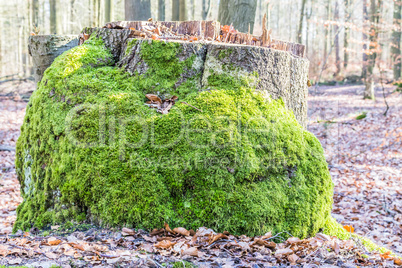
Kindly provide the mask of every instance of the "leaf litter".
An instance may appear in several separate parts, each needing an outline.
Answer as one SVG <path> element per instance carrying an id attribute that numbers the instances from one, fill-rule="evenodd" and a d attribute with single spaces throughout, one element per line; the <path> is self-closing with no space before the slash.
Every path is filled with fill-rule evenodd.
<path id="1" fill-rule="evenodd" d="M 255 267 L 299 265 L 338 266 L 350 267 L 371 266 L 391 266 L 402 265 L 402 261 L 389 253 L 369 252 L 357 240 L 343 240 L 320 233 L 314 237 L 306 239 L 291 237 L 286 240 L 281 237 L 290 237 L 287 233 L 273 235 L 269 233 L 259 237 L 236 236 L 227 232 L 219 233 L 206 227 L 201 227 L 194 231 L 180 227 L 172 228 L 166 223 L 164 227 L 147 232 L 143 230 L 124 228 L 120 230 L 91 228 L 84 230 L 71 229 L 65 230 L 59 226 L 52 226 L 45 232 L 33 228 L 28 232 L 19 231 L 15 234 L 10 234 L 16 217 L 16 208 L 22 200 L 19 193 L 19 186 L 14 167 L 15 150 L 0 150 L 0 265 L 34 265 L 56 264 L 65 267 L 72 265 L 79 267 L 90 266 L 113 267 L 117 265 L 121 267 L 160 267 L 164 264 L 171 268 L 175 262 L 189 262 L 200 267 Z M 323 88 L 316 92 L 311 92 L 309 99 L 309 128 L 322 142 L 335 185 L 334 208 L 332 214 L 347 230 L 369 238 L 398 254 L 402 253 L 401 237 L 402 231 L 401 148 L 401 97 L 387 88 L 388 102 L 392 108 L 386 118 L 382 114 L 385 106 L 379 97 L 375 103 L 360 99 L 361 86 Z M 25 110 L 26 103 L 16 96 L 0 96 L 0 148 L 15 147 Z M 365 118 L 357 120 L 357 115 L 367 113 Z"/>

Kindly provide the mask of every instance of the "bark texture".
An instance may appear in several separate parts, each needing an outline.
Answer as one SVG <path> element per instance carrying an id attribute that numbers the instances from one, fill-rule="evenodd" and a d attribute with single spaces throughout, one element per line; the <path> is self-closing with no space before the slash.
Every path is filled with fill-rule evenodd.
<path id="1" fill-rule="evenodd" d="M 28 43 L 29 54 L 32 56 L 35 82 L 38 83 L 42 78 L 45 71 L 51 64 L 57 56 L 70 49 L 78 45 L 78 36 L 67 36 L 45 35 L 37 35 L 35 36 L 30 36 Z"/>

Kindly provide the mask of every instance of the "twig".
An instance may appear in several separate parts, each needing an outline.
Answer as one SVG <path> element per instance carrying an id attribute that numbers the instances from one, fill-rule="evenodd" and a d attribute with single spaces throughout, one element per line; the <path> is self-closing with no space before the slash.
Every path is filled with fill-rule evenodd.
<path id="1" fill-rule="evenodd" d="M 15 151 L 15 147 L 14 147 L 7 145 L 0 145 L 0 151 Z"/>
<path id="2" fill-rule="evenodd" d="M 385 92 L 385 90 L 383 82 L 383 70 L 381 68 L 379 63 L 378 62 L 378 67 L 380 71 L 380 80 L 382 88 L 383 98 L 386 105 L 386 109 L 384 113 L 382 114 L 385 116 L 386 116 L 389 109 L 389 107 L 388 103 L 386 99 Z"/>
<path id="3" fill-rule="evenodd" d="M 201 112 L 204 112 L 202 110 L 194 106 L 189 104 L 186 102 L 180 102 L 187 105 Z"/>

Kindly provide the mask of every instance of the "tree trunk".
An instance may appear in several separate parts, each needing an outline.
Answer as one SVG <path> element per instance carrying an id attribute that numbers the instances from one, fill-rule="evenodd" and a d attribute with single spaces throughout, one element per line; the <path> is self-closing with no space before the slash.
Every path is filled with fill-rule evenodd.
<path id="1" fill-rule="evenodd" d="M 31 27 L 33 26 L 38 27 L 39 23 L 39 0 L 33 0 L 32 3 L 32 7 L 31 5 L 32 11 L 32 22 L 34 24 L 29 26 Z"/>
<path id="2" fill-rule="evenodd" d="M 150 17 L 151 19 L 151 5 L 150 0 L 125 0 L 125 20 L 128 21 L 133 21 L 140 20 L 147 21 Z"/>
<path id="3" fill-rule="evenodd" d="M 366 87 L 364 93 L 364 99 L 375 99 L 374 82 L 374 77 L 373 73 L 376 63 L 377 56 L 377 52 L 379 47 L 378 38 L 378 26 L 382 4 L 381 0 L 371 0 L 370 9 L 370 33 L 369 40 L 370 42 L 369 47 L 370 53 L 368 57 L 368 61 L 366 77 L 366 84 L 365 82 Z"/>
<path id="4" fill-rule="evenodd" d="M 202 0 L 202 16 L 203 20 L 207 20 L 207 18 L 209 14 L 211 7 L 211 0 Z"/>
<path id="5" fill-rule="evenodd" d="M 172 20 L 175 21 L 186 21 L 187 19 L 187 13 L 186 0 L 173 0 L 172 3 Z"/>
<path id="6" fill-rule="evenodd" d="M 344 0 L 345 12 L 345 18 L 344 37 L 344 64 L 343 62 L 344 69 L 346 69 L 348 65 L 349 59 L 349 54 L 348 50 L 350 34 L 350 30 L 348 26 L 346 25 L 347 21 L 346 22 L 347 16 L 348 16 L 350 11 L 349 0 Z"/>
<path id="7" fill-rule="evenodd" d="M 368 49 L 367 44 L 368 38 L 367 33 L 368 31 L 367 26 L 369 23 L 369 19 L 367 5 L 367 0 L 363 0 L 363 33 L 362 37 L 363 41 L 363 46 L 362 65 L 362 77 L 364 81 L 364 83 L 366 82 L 368 61 Z"/>
<path id="8" fill-rule="evenodd" d="M 161 21 L 165 21 L 165 0 L 158 0 L 158 20 Z"/>
<path id="9" fill-rule="evenodd" d="M 307 0 L 302 0 L 302 5 L 300 15 L 299 25 L 297 41 L 300 45 L 302 42 L 302 36 L 303 26 L 305 11 L 305 7 Z"/>
<path id="10" fill-rule="evenodd" d="M 250 29 L 250 33 L 254 32 L 253 31 L 257 4 L 257 0 L 220 0 L 219 10 L 219 14 L 218 19 L 222 25 L 233 25 L 235 29 L 239 30 L 241 32 L 248 32 Z"/>
<path id="11" fill-rule="evenodd" d="M 105 16 L 105 20 L 106 22 L 110 22 L 112 19 L 112 8 L 111 1 L 113 0 L 105 0 L 105 11 L 104 9 Z"/>
<path id="12" fill-rule="evenodd" d="M 329 32 L 329 30 L 331 26 L 328 24 L 326 25 L 325 26 L 325 30 L 324 47 L 324 57 L 322 58 L 326 59 L 328 54 Z M 331 18 L 331 7 L 330 9 L 331 4 L 331 0 L 329 0 L 327 1 L 326 10 L 327 20 L 328 22 Z"/>
<path id="13" fill-rule="evenodd" d="M 402 0 L 394 0 L 394 4 L 393 23 L 394 26 L 392 34 L 391 55 L 393 63 L 393 75 L 395 80 L 399 80 L 401 77 L 402 65 L 401 42 L 402 28 L 401 23 L 402 25 L 402 19 L 401 15 L 402 11 Z"/>
<path id="14" fill-rule="evenodd" d="M 57 30 L 57 26 L 56 5 L 56 0 L 50 0 L 50 30 L 51 34 L 56 34 Z"/>
<path id="15" fill-rule="evenodd" d="M 335 51 L 336 69 L 335 76 L 337 76 L 340 74 L 341 70 L 340 50 L 339 37 L 339 32 L 338 34 L 339 28 L 338 24 L 339 18 L 339 5 L 338 0 L 335 0 L 334 21 L 335 19 L 334 34 L 335 34 L 334 41 Z"/>
<path id="16" fill-rule="evenodd" d="M 70 49 L 78 45 L 78 36 L 66 36 L 44 35 L 36 35 L 34 36 L 30 36 L 28 40 L 28 49 L 29 53 L 32 57 L 34 76 L 35 82 L 38 83 L 42 78 L 44 72 L 51 64 L 57 56 Z"/>

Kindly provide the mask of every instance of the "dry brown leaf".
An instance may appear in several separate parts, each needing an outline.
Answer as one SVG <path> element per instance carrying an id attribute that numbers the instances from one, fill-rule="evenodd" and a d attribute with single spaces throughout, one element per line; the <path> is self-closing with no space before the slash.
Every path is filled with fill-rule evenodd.
<path id="1" fill-rule="evenodd" d="M 160 103 L 161 105 L 162 101 L 157 95 L 151 94 L 146 94 L 146 96 L 149 100 L 154 102 L 159 103 Z"/>
<path id="2" fill-rule="evenodd" d="M 173 231 L 174 232 L 178 234 L 180 234 L 184 236 L 189 236 L 190 234 L 190 232 L 184 228 L 182 227 L 176 227 L 178 228 L 174 228 Z"/>
<path id="3" fill-rule="evenodd" d="M 288 255 L 293 253 L 293 250 L 292 250 L 288 248 L 283 248 L 285 249 L 279 249 L 275 251 L 275 257 L 284 255 Z"/>
<path id="4" fill-rule="evenodd" d="M 289 237 L 291 238 L 287 239 L 287 242 L 290 244 L 295 244 L 301 242 L 301 240 L 299 238 L 295 237 Z"/>
<path id="5" fill-rule="evenodd" d="M 48 237 L 47 244 L 51 246 L 59 245 L 62 241 L 58 239 L 55 237 L 50 237 L 49 239 Z"/>
<path id="6" fill-rule="evenodd" d="M 0 256 L 4 256 L 5 257 L 7 256 L 9 252 L 8 247 L 4 245 L 0 245 Z"/>
<path id="7" fill-rule="evenodd" d="M 220 233 L 216 235 L 213 235 L 210 237 L 209 244 L 210 245 L 220 239 L 228 239 L 228 236 L 225 235 L 221 233 Z"/>
<path id="8" fill-rule="evenodd" d="M 288 256 L 288 261 L 292 264 L 290 265 L 295 265 L 297 260 L 300 258 L 296 255 L 294 254 Z"/>
<path id="9" fill-rule="evenodd" d="M 165 232 L 165 229 L 161 228 L 162 229 L 153 229 L 151 233 L 150 232 L 150 236 L 155 236 L 161 234 Z"/>
<path id="10" fill-rule="evenodd" d="M 170 248 L 176 244 L 176 242 L 173 242 L 168 240 L 165 240 L 161 241 L 156 244 L 154 244 L 154 247 L 163 249 L 167 249 Z"/>
<path id="11" fill-rule="evenodd" d="M 47 258 L 51 259 L 55 259 L 59 257 L 60 256 L 56 254 L 51 252 L 48 252 L 44 254 Z"/>
<path id="12" fill-rule="evenodd" d="M 164 225 L 165 230 L 173 234 L 174 234 L 176 233 L 172 230 L 171 229 L 168 224 L 168 223 L 165 222 Z"/>
<path id="13" fill-rule="evenodd" d="M 125 236 L 134 236 L 136 234 L 135 230 L 134 230 L 127 228 L 122 228 L 122 235 Z"/>
<path id="14" fill-rule="evenodd" d="M 400 266 L 402 266 L 402 259 L 401 259 L 398 257 L 394 257 L 394 264 Z"/>
<path id="15" fill-rule="evenodd" d="M 260 238 L 262 239 L 268 239 L 272 237 L 272 232 L 271 231 L 265 234 L 263 234 L 265 235 Z"/>
<path id="16" fill-rule="evenodd" d="M 190 248 L 183 250 L 182 253 L 183 256 L 190 255 L 188 256 L 198 257 L 202 254 L 201 253 L 196 247 L 190 247 Z"/>

